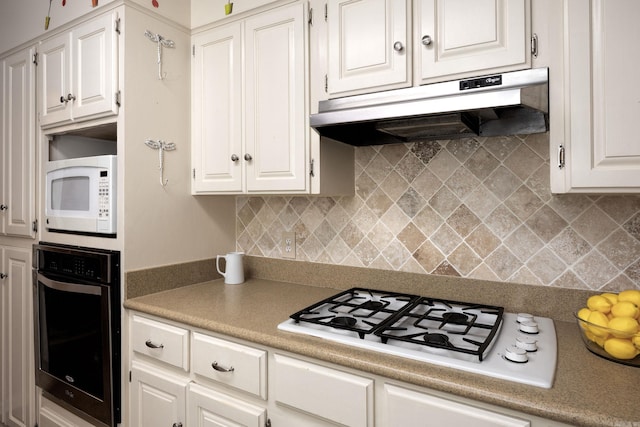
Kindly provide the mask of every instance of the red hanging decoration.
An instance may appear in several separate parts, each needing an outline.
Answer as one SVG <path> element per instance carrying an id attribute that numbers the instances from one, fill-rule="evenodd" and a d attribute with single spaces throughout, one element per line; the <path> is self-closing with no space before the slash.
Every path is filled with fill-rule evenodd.
<path id="1" fill-rule="evenodd" d="M 64 7 L 66 4 L 66 0 L 62 0 L 62 6 Z"/>
<path id="2" fill-rule="evenodd" d="M 158 8 L 159 6 L 159 4 L 157 0 L 152 0 L 152 4 L 154 8 Z"/>

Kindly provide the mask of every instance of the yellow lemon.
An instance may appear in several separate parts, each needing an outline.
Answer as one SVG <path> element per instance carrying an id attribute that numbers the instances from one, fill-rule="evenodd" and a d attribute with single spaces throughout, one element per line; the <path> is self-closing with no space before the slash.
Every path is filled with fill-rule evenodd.
<path id="1" fill-rule="evenodd" d="M 589 297 L 587 301 L 587 307 L 594 311 L 598 311 L 605 314 L 610 312 L 612 305 L 607 298 L 600 295 L 594 295 Z"/>
<path id="2" fill-rule="evenodd" d="M 611 313 L 616 317 L 628 317 L 637 318 L 640 313 L 640 309 L 636 305 L 631 302 L 627 301 L 620 301 L 611 307 Z"/>
<path id="3" fill-rule="evenodd" d="M 602 293 L 601 296 L 607 299 L 611 304 L 612 305 L 616 304 L 618 301 L 618 295 L 613 293 Z"/>
<path id="4" fill-rule="evenodd" d="M 577 314 L 577 317 L 582 320 L 587 321 L 588 321 L 589 315 L 591 314 L 591 310 L 590 309 L 585 307 L 585 308 L 580 309 Z M 584 326 L 584 325 L 581 321 L 580 324 L 583 328 Z"/>
<path id="5" fill-rule="evenodd" d="M 608 333 L 607 327 L 609 321 L 607 317 L 604 313 L 598 311 L 594 311 L 589 315 L 588 322 L 592 325 L 587 325 L 587 326 L 591 333 L 598 337 L 605 338 L 609 335 Z"/>
<path id="6" fill-rule="evenodd" d="M 637 336 L 632 337 L 631 341 L 635 346 L 637 348 L 640 350 L 640 335 L 635 335 Z"/>
<path id="7" fill-rule="evenodd" d="M 635 318 L 627 317 L 615 317 L 609 321 L 608 326 L 612 335 L 619 338 L 629 338 L 635 334 L 638 330 L 638 323 Z"/>
<path id="8" fill-rule="evenodd" d="M 637 306 L 640 307 L 640 290 L 633 289 L 631 290 L 627 290 L 621 291 L 618 295 L 618 301 L 626 301 L 631 302 Z"/>
<path id="9" fill-rule="evenodd" d="M 604 344 L 604 348 L 606 352 L 617 359 L 626 360 L 632 359 L 638 355 L 639 353 L 638 349 L 632 344 L 631 340 L 627 339 L 617 338 L 611 338 L 606 340 Z"/>

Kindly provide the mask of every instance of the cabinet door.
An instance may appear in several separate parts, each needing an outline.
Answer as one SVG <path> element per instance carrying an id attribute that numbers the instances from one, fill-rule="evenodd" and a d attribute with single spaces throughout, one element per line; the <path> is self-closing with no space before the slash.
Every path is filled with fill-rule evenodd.
<path id="1" fill-rule="evenodd" d="M 387 416 L 381 425 L 388 426 L 418 427 L 457 426 L 492 427 L 528 427 L 532 424 L 529 421 L 509 416 L 435 396 L 385 384 L 383 397 L 387 405 Z"/>
<path id="2" fill-rule="evenodd" d="M 238 22 L 195 36 L 193 40 L 194 50 L 192 85 L 192 128 L 193 142 L 192 153 L 193 183 L 192 190 L 194 194 L 205 192 L 242 192 L 242 154 L 242 76 L 241 27 Z"/>
<path id="3" fill-rule="evenodd" d="M 245 402 L 194 383 L 190 383 L 187 398 L 187 425 L 195 427 L 262 427 L 266 425 L 266 409 Z"/>
<path id="4" fill-rule="evenodd" d="M 129 426 L 144 427 L 170 426 L 179 424 L 186 425 L 186 389 L 190 378 L 176 375 L 170 372 L 134 360 L 132 363 L 130 393 L 130 405 L 131 417 Z"/>
<path id="5" fill-rule="evenodd" d="M 71 93 L 71 36 L 67 32 L 53 38 L 43 41 L 39 49 L 39 65 L 38 69 L 39 81 L 39 121 L 42 126 L 52 123 L 63 123 L 71 119 L 71 104 L 65 101 L 67 95 Z"/>
<path id="6" fill-rule="evenodd" d="M 245 21 L 245 47 L 246 75 L 245 79 L 246 107 L 246 135 L 244 160 L 246 169 L 246 187 L 249 192 L 288 191 L 304 191 L 307 185 L 308 113 L 306 91 L 305 44 L 307 39 L 304 15 L 305 3 L 300 3 L 260 14 Z"/>
<path id="7" fill-rule="evenodd" d="M 35 392 L 33 369 L 34 364 L 33 353 L 33 343 L 32 300 L 30 250 L 8 248 L 0 249 L 2 256 L 0 271 L 4 276 L 0 281 L 0 330 L 4 342 L 0 354 L 0 370 L 6 374 L 0 377 L 0 396 L 4 406 L 2 417 L 8 425 L 18 427 L 34 426 L 35 410 L 34 402 Z"/>
<path id="8" fill-rule="evenodd" d="M 329 0 L 327 7 L 328 37 L 328 68 L 327 85 L 330 96 L 343 95 L 368 91 L 411 86 L 410 68 L 411 54 L 410 23 L 408 11 L 410 6 L 406 0 Z"/>
<path id="9" fill-rule="evenodd" d="M 40 49 L 39 90 L 39 118 L 41 126 L 57 125 L 74 120 L 88 119 L 117 113 L 118 109 L 116 97 L 117 83 L 117 33 L 115 29 L 116 13 L 110 13 L 82 24 L 67 32 L 61 34 L 43 42 Z"/>
<path id="10" fill-rule="evenodd" d="M 116 14 L 107 14 L 80 25 L 72 31 L 73 68 L 71 93 L 74 120 L 83 119 L 112 114 L 116 114 L 118 107 L 116 103 L 117 74 L 117 34 L 115 28 Z"/>
<path id="11" fill-rule="evenodd" d="M 629 0 L 612 2 L 601 0 L 567 0 L 566 5 L 565 49 L 564 92 L 564 135 L 551 129 L 551 147 L 554 154 L 561 144 L 566 148 L 566 168 L 560 169 L 552 162 L 551 184 L 553 192 L 640 192 L 640 141 L 636 131 L 637 121 L 640 116 L 640 87 L 635 83 L 640 60 L 636 42 L 640 37 L 640 28 L 635 20 L 640 14 L 640 2 Z"/>
<path id="12" fill-rule="evenodd" d="M 466 73 L 480 75 L 498 67 L 502 70 L 528 68 L 530 64 L 530 56 L 527 52 L 529 28 L 529 0 L 418 0 L 416 4 L 414 42 L 416 52 L 414 70 L 416 83 L 420 84 L 435 80 L 445 80 L 447 76 Z"/>
<path id="13" fill-rule="evenodd" d="M 35 218 L 35 188 L 34 184 L 35 162 L 35 67 L 33 60 L 35 49 L 29 48 L 8 57 L 3 61 L 4 91 L 2 98 L 3 123 L 0 152 L 4 150 L 4 155 L 0 154 L 1 179 L 0 190 L 0 203 L 3 207 L 0 211 L 1 222 L 4 226 L 0 231 L 6 234 L 27 237 L 34 237 L 32 222 Z"/>

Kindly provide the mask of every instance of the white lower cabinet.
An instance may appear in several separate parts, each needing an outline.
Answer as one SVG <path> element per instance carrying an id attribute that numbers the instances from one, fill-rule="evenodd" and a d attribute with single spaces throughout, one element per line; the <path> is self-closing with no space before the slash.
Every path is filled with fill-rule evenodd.
<path id="1" fill-rule="evenodd" d="M 191 330 L 184 326 L 135 314 L 130 317 L 132 358 L 129 388 L 129 427 L 155 427 L 159 426 L 178 427 L 194 426 L 207 427 L 263 427 L 267 425 L 267 414 L 266 405 L 259 405 L 267 398 L 266 379 L 267 352 L 251 347 Z"/>
<path id="2" fill-rule="evenodd" d="M 186 392 L 190 379 L 185 375 L 179 375 L 167 370 L 133 359 L 131 370 L 131 382 L 130 386 L 131 406 L 130 426 L 145 427 L 169 426 L 178 427 L 185 424 L 186 417 Z"/>
<path id="3" fill-rule="evenodd" d="M 33 344 L 34 346 L 33 327 L 31 273 L 31 251 L 26 248 L 0 246 L 0 337 L 0 406 L 0 425 L 6 425 L 10 427 L 29 427 L 34 425 L 35 392 Z"/>
<path id="4" fill-rule="evenodd" d="M 195 427 L 265 427 L 267 422 L 266 409 L 243 401 L 195 383 L 190 383 L 188 389 L 187 402 L 187 425 Z"/>
<path id="5" fill-rule="evenodd" d="M 273 370 L 273 397 L 276 403 L 283 404 L 336 423 L 353 427 L 368 427 L 373 426 L 373 397 L 374 383 L 372 379 L 355 375 L 283 355 L 275 354 Z"/>
<path id="6" fill-rule="evenodd" d="M 131 313 L 130 322 L 132 341 L 132 357 L 129 390 L 129 427 L 333 427 L 337 426 L 360 427 L 415 427 L 448 426 L 501 427 L 559 427 L 563 424 L 492 405 L 395 381 L 382 377 L 249 343 L 150 316 Z M 161 353 L 163 348 L 175 353 L 185 350 L 191 367 L 185 371 L 181 364 L 163 357 Z M 181 331 L 188 332 L 189 340 L 177 339 L 178 348 L 160 335 L 172 330 L 168 337 L 182 336 Z M 147 347 L 146 342 L 153 339 L 158 351 L 149 354 L 134 349 Z"/>

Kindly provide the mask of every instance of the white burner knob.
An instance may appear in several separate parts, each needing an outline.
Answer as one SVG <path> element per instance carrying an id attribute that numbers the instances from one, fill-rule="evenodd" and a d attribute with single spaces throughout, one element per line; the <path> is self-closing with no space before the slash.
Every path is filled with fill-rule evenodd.
<path id="1" fill-rule="evenodd" d="M 519 348 L 515 346 L 510 346 L 505 350 L 505 354 L 504 356 L 507 360 L 518 363 L 524 363 L 528 361 L 528 357 L 527 352 L 523 349 Z"/>
<path id="2" fill-rule="evenodd" d="M 532 334 L 537 334 L 539 331 L 538 325 L 536 322 L 532 321 L 529 321 L 525 322 L 521 322 L 519 328 L 521 332 Z"/>
<path id="3" fill-rule="evenodd" d="M 532 337 L 526 336 L 520 336 L 516 338 L 516 347 L 520 348 L 528 352 L 533 352 L 537 351 L 537 340 L 533 339 Z"/>
<path id="4" fill-rule="evenodd" d="M 518 313 L 517 316 L 517 322 L 520 323 L 529 322 L 534 320 L 534 316 L 528 313 Z"/>

